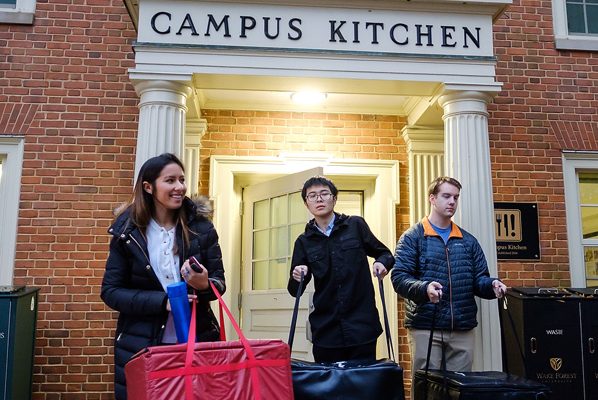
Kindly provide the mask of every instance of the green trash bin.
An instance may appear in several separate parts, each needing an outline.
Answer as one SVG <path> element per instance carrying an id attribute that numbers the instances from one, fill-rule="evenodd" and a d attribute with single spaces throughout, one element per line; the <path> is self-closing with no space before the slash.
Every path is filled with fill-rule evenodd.
<path id="1" fill-rule="evenodd" d="M 37 301 L 39 288 L 35 288 L 23 286 L 0 286 L 0 397 L 4 400 L 27 400 L 32 398 L 32 379 L 35 335 L 37 315 Z"/>

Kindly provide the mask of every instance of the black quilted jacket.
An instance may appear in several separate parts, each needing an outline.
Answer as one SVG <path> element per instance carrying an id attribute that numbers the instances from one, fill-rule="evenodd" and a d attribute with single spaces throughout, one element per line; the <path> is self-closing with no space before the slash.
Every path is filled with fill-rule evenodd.
<path id="1" fill-rule="evenodd" d="M 299 283 L 292 278 L 292 269 L 298 265 L 307 265 L 306 286 L 313 276 L 315 289 L 313 301 L 314 309 L 310 314 L 309 319 L 312 329 L 313 343 L 321 347 L 336 348 L 365 344 L 374 341 L 382 331 L 375 302 L 375 296 L 368 256 L 382 263 L 390 271 L 394 262 L 391 251 L 373 235 L 364 219 L 358 216 L 350 216 L 335 213 L 336 216 L 333 229 L 329 237 L 319 232 L 313 219 L 306 226 L 305 232 L 298 237 L 295 244 L 287 289 L 292 296 L 296 296 Z"/>

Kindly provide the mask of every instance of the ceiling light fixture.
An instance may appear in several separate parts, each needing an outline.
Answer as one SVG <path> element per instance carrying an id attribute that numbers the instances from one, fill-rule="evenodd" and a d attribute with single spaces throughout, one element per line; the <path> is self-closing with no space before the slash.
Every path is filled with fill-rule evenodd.
<path id="1" fill-rule="evenodd" d="M 291 99 L 295 104 L 306 105 L 315 105 L 320 104 L 325 101 L 327 97 L 326 93 L 311 91 L 302 91 L 298 92 L 291 93 Z"/>

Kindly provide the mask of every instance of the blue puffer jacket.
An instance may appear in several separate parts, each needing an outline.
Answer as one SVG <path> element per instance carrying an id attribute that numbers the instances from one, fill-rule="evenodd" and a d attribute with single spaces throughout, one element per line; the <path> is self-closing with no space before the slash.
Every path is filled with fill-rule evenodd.
<path id="1" fill-rule="evenodd" d="M 443 240 L 435 231 L 426 217 L 419 223 L 413 226 L 402 235 L 397 244 L 395 255 L 395 266 L 392 270 L 391 278 L 395 291 L 406 300 L 406 312 L 405 327 L 419 329 L 431 329 L 435 305 L 428 300 L 427 287 L 433 280 L 443 285 L 443 295 L 436 319 L 436 329 L 449 330 L 470 330 L 477 325 L 476 315 L 477 307 L 474 296 L 490 299 L 496 298 L 491 283 L 497 278 L 490 278 L 486 260 L 482 249 L 475 237 L 453 223 L 447 244 Z"/>

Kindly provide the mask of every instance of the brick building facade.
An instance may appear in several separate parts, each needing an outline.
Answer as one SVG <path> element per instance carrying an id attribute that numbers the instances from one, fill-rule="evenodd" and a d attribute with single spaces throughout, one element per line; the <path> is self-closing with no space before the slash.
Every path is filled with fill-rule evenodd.
<path id="1" fill-rule="evenodd" d="M 138 33 L 125 4 L 121 0 L 36 1 L 32 23 L 0 23 L 0 152 L 5 167 L 1 178 L 5 190 L 19 190 L 16 226 L 12 227 L 9 213 L 4 213 L 2 240 L 14 244 L 13 253 L 2 253 L 2 283 L 40 287 L 33 390 L 35 399 L 108 399 L 112 397 L 112 347 L 116 313 L 106 307 L 99 297 L 109 238 L 106 232 L 114 207 L 129 199 L 135 170 L 139 122 L 139 97 L 128 73 L 136 66 L 133 50 Z M 496 57 L 496 81 L 503 85 L 488 105 L 488 126 L 492 197 L 495 202 L 538 203 L 541 258 L 530 261 L 497 260 L 498 275 L 508 286 L 538 286 L 565 287 L 590 280 L 571 253 L 572 242 L 567 213 L 580 208 L 567 197 L 567 171 L 598 171 L 598 48 L 583 50 L 556 49 L 553 1 L 514 0 L 493 22 L 494 53 Z M 396 239 L 412 222 L 414 171 L 410 170 L 409 144 L 403 133 L 410 126 L 406 115 L 388 113 L 281 110 L 202 108 L 198 117 L 206 126 L 198 151 L 197 192 L 210 195 L 211 160 L 214 156 L 277 157 L 282 153 L 320 152 L 339 159 L 397 161 L 400 198 L 395 207 Z M 22 166 L 17 186 L 11 186 L 6 155 L 12 151 L 22 145 Z M 397 308 L 400 363 L 407 367 L 409 360 L 400 302 Z M 574 249 L 593 245 L 584 238 Z"/>

